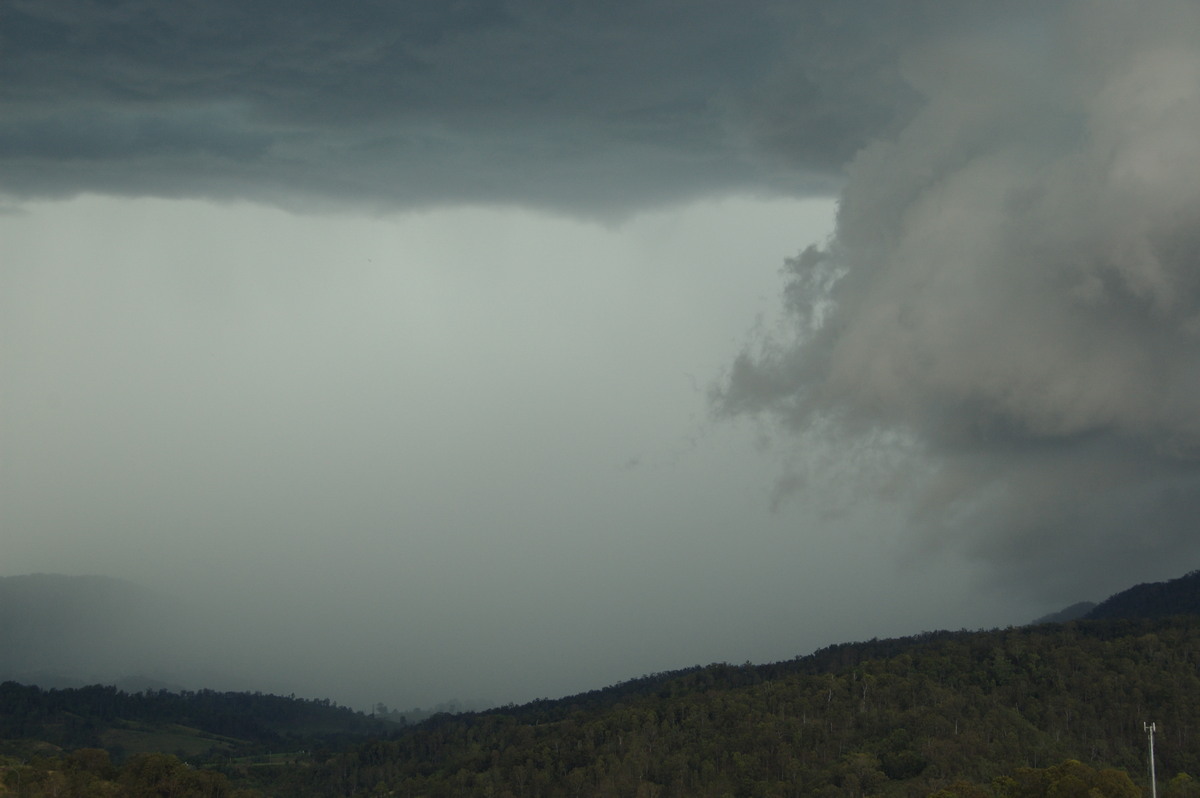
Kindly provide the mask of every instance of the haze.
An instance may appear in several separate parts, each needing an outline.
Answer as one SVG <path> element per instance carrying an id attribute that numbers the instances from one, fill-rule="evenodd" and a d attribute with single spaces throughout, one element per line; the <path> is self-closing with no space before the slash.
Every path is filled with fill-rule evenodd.
<path id="1" fill-rule="evenodd" d="M 0 186 L 0 574 L 95 573 L 130 579 L 176 599 L 187 652 L 170 666 L 187 687 L 234 687 L 409 708 L 457 698 L 502 703 L 587 690 L 655 671 L 717 661 L 782 660 L 834 642 L 946 628 L 1009 625 L 1143 581 L 1177 576 L 1195 564 L 1199 230 L 1200 13 L 1188 2 L 966 3 L 931 10 L 921 3 L 577 4 L 514 2 L 364 4 L 358 17 L 319 3 L 248 9 L 232 3 L 90 5 L 12 2 L 0 43 Z M 181 648 L 180 629 L 145 631 Z"/>

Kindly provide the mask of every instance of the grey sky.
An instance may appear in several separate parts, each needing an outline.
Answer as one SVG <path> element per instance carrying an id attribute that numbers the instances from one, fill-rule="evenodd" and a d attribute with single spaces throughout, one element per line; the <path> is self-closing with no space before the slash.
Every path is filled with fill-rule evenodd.
<path id="1" fill-rule="evenodd" d="M 895 55 L 900 45 L 946 13 L 931 14 L 916 3 L 680 2 L 673 0 L 604 3 L 481 0 L 451 3 L 420 0 L 357 3 L 352 10 L 327 3 L 127 2 L 105 7 L 84 0 L 7 2 L 0 79 L 0 187 L 21 196 L 64 196 L 83 190 L 159 196 L 248 197 L 294 206 L 322 201 L 363 206 L 420 206 L 450 202 L 517 202 L 557 210 L 612 214 L 702 194 L 742 191 L 805 194 L 827 192 L 853 152 L 913 103 L 913 93 L 900 78 Z"/>
<path id="2" fill-rule="evenodd" d="M 1196 232 L 1200 54 L 1191 4 L 838 2 L 438 2 L 241 4 L 9 0 L 0 42 L 0 452 L 1 572 L 110 573 L 153 585 L 212 610 L 199 625 L 227 641 L 219 662 L 265 689 L 401 705 L 477 696 L 505 702 L 592 688 L 643 673 L 713 660 L 782 659 L 835 641 L 933 628 L 1017 623 L 1075 601 L 1188 570 L 1195 552 Z"/>
<path id="3" fill-rule="evenodd" d="M 36 203 L 0 222 L 8 256 L 0 337 L 5 369 L 2 480 L 6 572 L 104 573 L 134 579 L 211 610 L 155 631 L 156 640 L 201 639 L 208 654 L 182 657 L 173 641 L 170 673 L 224 674 L 222 685 L 332 696 L 358 706 L 430 704 L 457 696 L 506 701 L 585 690 L 652 671 L 717 660 L 776 660 L 837 640 L 938 626 L 1019 621 L 1041 608 L 943 603 L 943 590 L 968 591 L 968 572 L 933 578 L 938 569 L 911 561 L 874 513 L 834 520 L 799 506 L 772 512 L 770 496 L 782 463 L 756 444 L 754 426 L 710 423 L 706 388 L 736 353 L 759 313 L 770 316 L 779 263 L 794 239 L 819 240 L 830 230 L 831 202 L 731 199 L 648 213 L 615 228 L 521 211 L 465 209 L 381 218 L 295 216 L 263 207 L 86 198 L 68 203 Z"/>

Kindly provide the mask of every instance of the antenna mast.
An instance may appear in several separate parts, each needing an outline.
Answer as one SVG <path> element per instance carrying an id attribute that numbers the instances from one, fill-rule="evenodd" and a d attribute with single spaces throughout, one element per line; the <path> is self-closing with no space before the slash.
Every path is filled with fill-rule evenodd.
<path id="1" fill-rule="evenodd" d="M 1144 731 L 1148 734 L 1149 748 L 1149 764 L 1152 792 L 1151 798 L 1157 798 L 1155 769 L 1154 752 L 1154 734 L 1156 730 L 1156 724 L 1152 722 L 1150 723 L 1144 723 Z"/>

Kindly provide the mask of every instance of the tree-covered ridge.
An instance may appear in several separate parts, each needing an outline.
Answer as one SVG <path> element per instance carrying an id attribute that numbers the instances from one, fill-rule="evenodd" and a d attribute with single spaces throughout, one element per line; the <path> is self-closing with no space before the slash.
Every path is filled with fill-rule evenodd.
<path id="1" fill-rule="evenodd" d="M 1139 584 L 1109 597 L 1087 613 L 1087 619 L 1167 617 L 1184 614 L 1200 614 L 1200 571 L 1193 571 L 1179 578 L 1163 582 Z"/>
<path id="2" fill-rule="evenodd" d="M 1093 769 L 1120 768 L 1145 781 L 1145 720 L 1158 722 L 1157 759 L 1163 781 L 1200 770 L 1195 718 L 1200 717 L 1200 633 L 1192 620 L 1088 622 L 972 633 L 937 633 L 913 638 L 837 646 L 794 661 L 767 666 L 716 666 L 640 680 L 610 703 L 593 694 L 476 714 L 435 718 L 390 740 L 375 740 L 304 769 L 279 772 L 277 795 L 417 795 L 608 796 L 612 795 L 918 797 L 964 784 L 1002 796 L 994 781 L 1025 768 L 1045 768 L 1072 758 Z"/>
<path id="3" fill-rule="evenodd" d="M 119 755 L 119 747 L 108 742 L 116 738 L 112 731 L 134 727 L 147 730 L 185 727 L 192 730 L 196 737 L 213 740 L 213 750 L 227 755 L 338 744 L 349 738 L 383 734 L 392 726 L 324 699 L 309 700 L 257 693 L 218 692 L 209 690 L 174 692 L 162 690 L 128 694 L 112 686 L 96 685 L 87 687 L 46 690 L 13 682 L 0 683 L 0 740 L 40 740 L 63 748 L 104 747 Z"/>
<path id="4" fill-rule="evenodd" d="M 0 737 L 54 742 L 67 749 L 94 745 L 82 741 L 125 723 L 189 725 L 242 746 L 208 758 L 154 760 L 182 796 L 197 783 L 214 796 L 249 787 L 267 796 L 473 795 L 519 798 L 607 796 L 820 796 L 824 798 L 925 798 L 1133 798 L 1116 768 L 1146 787 L 1144 721 L 1156 722 L 1160 793 L 1166 798 L 1200 798 L 1200 788 L 1186 773 L 1200 773 L 1195 717 L 1200 717 L 1200 635 L 1195 616 L 1169 619 L 1088 621 L 980 632 L 936 632 L 900 639 L 838 645 L 795 660 L 768 665 L 717 665 L 649 676 L 581 695 L 476 713 L 438 716 L 411 728 L 380 727 L 377 720 L 319 701 L 236 693 L 124 693 L 112 687 L 46 691 L 9 683 L 0 686 Z M 61 788 L 72 753 L 35 755 L 27 747 L 7 762 L 5 774 Z M 243 755 L 268 750 L 308 753 L 276 759 Z M 145 755 L 115 756 L 110 776 Z"/>

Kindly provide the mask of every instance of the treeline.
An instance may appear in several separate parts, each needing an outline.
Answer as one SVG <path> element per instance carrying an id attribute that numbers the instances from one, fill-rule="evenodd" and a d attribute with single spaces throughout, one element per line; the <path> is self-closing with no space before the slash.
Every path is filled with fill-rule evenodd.
<path id="1" fill-rule="evenodd" d="M 258 693 L 222 692 L 208 690 L 173 692 L 164 690 L 128 693 L 106 685 L 47 690 L 13 682 L 0 683 L 0 740 L 35 739 L 65 748 L 101 747 L 105 731 L 127 722 L 184 726 L 240 741 L 241 754 L 262 750 L 336 745 L 350 738 L 385 734 L 390 725 L 325 699 L 309 700 Z"/>
<path id="2" fill-rule="evenodd" d="M 1200 772 L 1196 727 L 1200 713 L 1200 631 L 1190 617 L 1155 621 L 1098 621 L 971 633 L 941 633 L 833 647 L 804 658 L 768 666 L 716 666 L 640 679 L 609 691 L 474 714 L 436 717 L 390 740 L 374 740 L 300 768 L 278 770 L 264 791 L 280 795 L 485 795 L 517 798 L 607 796 L 820 796 L 824 798 L 919 797 L 946 790 L 965 796 L 965 784 L 993 795 L 1010 795 L 996 782 L 1022 769 L 1045 769 L 1073 759 L 1092 769 L 1122 769 L 1144 781 L 1146 740 L 1142 723 L 1155 720 L 1161 733 L 1156 739 L 1160 775 L 1181 790 L 1190 782 L 1183 774 Z"/>
<path id="3" fill-rule="evenodd" d="M 234 787 L 222 773 L 194 768 L 168 754 L 147 754 L 134 757 L 119 767 L 112 764 L 105 750 L 82 749 L 58 758 L 37 758 L 27 765 L 0 759 L 0 795 L 21 798 L 164 798 L 264 798 L 260 791 Z M 928 798 L 1142 798 L 1142 791 L 1120 770 L 1095 768 L 1075 760 L 1066 761 L 1046 768 L 1022 768 L 985 786 L 959 779 Z M 1200 784 L 1184 774 L 1164 785 L 1163 798 L 1198 798 Z M 638 789 L 637 796 L 659 796 L 661 791 Z M 383 789 L 372 792 L 378 795 L 391 795 L 394 791 Z"/>

